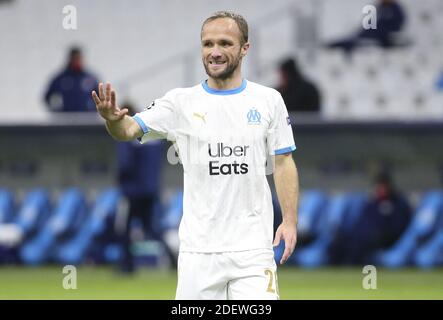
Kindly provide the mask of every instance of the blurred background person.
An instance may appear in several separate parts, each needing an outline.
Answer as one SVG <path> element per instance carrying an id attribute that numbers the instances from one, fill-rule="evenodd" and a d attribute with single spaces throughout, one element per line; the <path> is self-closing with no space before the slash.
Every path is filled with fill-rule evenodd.
<path id="1" fill-rule="evenodd" d="M 145 238 L 150 239 L 161 239 L 156 228 L 153 224 L 153 218 L 155 207 L 159 203 L 160 181 L 160 176 L 164 154 L 163 144 L 160 140 L 142 145 L 137 140 L 127 142 L 118 142 L 117 145 L 118 184 L 129 206 L 123 229 L 122 239 L 123 253 L 119 268 L 120 271 L 128 273 L 135 271 L 134 257 L 131 248 L 132 243 L 131 232 L 134 220 L 137 219 L 142 224 Z M 128 101 L 122 104 L 122 108 L 127 108 L 130 116 L 135 115 L 136 111 L 133 105 Z"/>
<path id="2" fill-rule="evenodd" d="M 277 89 L 281 94 L 289 112 L 299 111 L 306 112 L 320 112 L 321 98 L 318 88 L 304 76 L 298 66 L 297 62 L 294 59 L 290 58 L 285 60 L 280 64 L 279 71 L 280 82 Z"/>
<path id="3" fill-rule="evenodd" d="M 392 246 L 400 237 L 411 221 L 412 213 L 412 209 L 406 197 L 394 185 L 391 174 L 387 169 L 382 169 L 376 174 L 373 193 L 356 222 L 355 226 L 346 240 L 344 244 L 346 248 L 344 262 L 352 264 L 365 264 L 372 263 L 372 257 L 375 252 L 381 249 L 386 249 Z"/>
<path id="4" fill-rule="evenodd" d="M 380 0 L 376 6 L 376 29 L 361 29 L 353 35 L 347 38 L 329 43 L 326 47 L 333 48 L 339 48 L 344 50 L 346 54 L 351 54 L 353 50 L 357 47 L 368 43 L 368 40 L 383 48 L 388 48 L 396 46 L 398 43 L 395 35 L 399 33 L 404 27 L 406 19 L 405 11 L 398 1 L 394 0 Z"/>
<path id="5" fill-rule="evenodd" d="M 81 49 L 78 47 L 72 47 L 69 52 L 67 64 L 64 69 L 51 80 L 44 96 L 45 102 L 50 111 L 61 112 L 68 112 L 95 111 L 96 109 L 94 104 L 90 97 L 90 91 L 98 89 L 98 80 L 93 74 L 85 69 L 83 59 L 83 55 Z"/>

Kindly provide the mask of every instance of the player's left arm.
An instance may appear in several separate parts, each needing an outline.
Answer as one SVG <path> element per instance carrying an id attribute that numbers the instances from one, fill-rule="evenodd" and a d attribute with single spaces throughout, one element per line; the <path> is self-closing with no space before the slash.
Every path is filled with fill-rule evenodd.
<path id="1" fill-rule="evenodd" d="M 297 215 L 299 192 L 299 182 L 297 169 L 291 153 L 285 153 L 287 154 L 276 155 L 274 160 L 275 164 L 274 173 L 273 173 L 276 190 L 282 213 L 282 222 L 278 228 L 275 235 L 274 246 L 278 246 L 281 240 L 283 239 L 285 244 L 285 249 L 279 264 L 284 264 L 293 252 L 297 241 Z"/>

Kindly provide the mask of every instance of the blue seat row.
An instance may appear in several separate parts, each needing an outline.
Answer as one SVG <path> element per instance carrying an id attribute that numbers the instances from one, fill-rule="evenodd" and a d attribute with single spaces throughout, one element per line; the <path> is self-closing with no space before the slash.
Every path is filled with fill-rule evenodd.
<path id="1" fill-rule="evenodd" d="M 376 263 L 387 267 L 394 268 L 402 267 L 408 265 L 415 264 L 421 267 L 427 268 L 441 264 L 443 255 L 443 242 L 441 233 L 443 232 L 443 193 L 440 191 L 431 191 L 425 195 L 419 205 L 412 221 L 399 240 L 389 249 L 377 253 L 375 259 Z"/>
<path id="2" fill-rule="evenodd" d="M 307 267 L 317 267 L 323 265 L 329 264 L 333 262 L 331 251 L 334 240 L 339 236 L 351 230 L 362 209 L 365 199 L 365 195 L 360 193 L 341 193 L 334 196 L 329 199 L 324 195 L 316 201 L 321 201 L 322 212 L 317 212 L 306 210 L 302 202 L 310 201 L 308 192 L 307 199 L 305 195 L 301 197 L 301 202 L 299 212 L 299 221 L 303 221 L 307 215 L 318 215 L 318 225 L 312 227 L 317 236 L 312 242 L 307 245 L 297 249 L 288 262 Z"/>
<path id="3" fill-rule="evenodd" d="M 20 206 L 16 206 L 13 195 L 4 189 L 0 189 L 0 224 L 8 223 L 20 230 L 22 237 L 21 243 L 15 250 L 16 262 L 34 265 L 50 262 L 54 262 L 66 264 L 77 264 L 82 262 L 90 255 L 104 252 L 98 247 L 104 247 L 114 235 L 114 219 L 121 196 L 117 189 L 111 188 L 102 191 L 93 202 L 92 207 L 88 205 L 83 191 L 78 188 L 70 188 L 62 192 L 56 204 L 52 204 L 48 192 L 43 189 L 36 189 L 28 192 L 22 201 Z M 10 262 L 11 257 L 6 258 L 0 255 L 0 263 L 2 259 Z M 14 213 L 15 206 L 19 209 Z"/>
<path id="4" fill-rule="evenodd" d="M 74 187 L 63 191 L 55 204 L 52 204 L 48 192 L 43 189 L 36 189 L 27 193 L 19 206 L 12 193 L 5 189 L 0 189 L 0 224 L 15 224 L 21 231 L 23 239 L 16 252 L 18 261 L 28 264 L 40 264 L 50 262 L 69 264 L 79 264 L 90 258 L 97 262 L 108 262 L 115 261 L 119 255 L 118 241 L 114 231 L 114 224 L 122 197 L 117 189 L 111 188 L 103 190 L 89 205 L 82 190 Z M 298 246 L 287 263 L 304 267 L 317 267 L 336 263 L 336 242 L 343 236 L 351 233 L 368 200 L 366 194 L 358 192 L 343 192 L 331 195 L 319 190 L 309 190 L 302 193 L 299 206 Z M 395 244 L 390 248 L 377 252 L 373 258 L 374 264 L 392 268 L 396 268 L 411 265 L 427 268 L 443 265 L 443 191 L 434 190 L 423 194 L 410 224 Z M 177 190 L 166 203 L 159 205 L 154 215 L 154 223 L 159 234 L 178 228 L 183 211 L 182 190 Z M 282 256 L 284 248 L 283 241 L 275 250 L 276 261 Z M 278 202 L 274 199 L 276 218 L 281 214 Z M 0 263 L 2 260 L 2 252 L 0 249 Z"/>

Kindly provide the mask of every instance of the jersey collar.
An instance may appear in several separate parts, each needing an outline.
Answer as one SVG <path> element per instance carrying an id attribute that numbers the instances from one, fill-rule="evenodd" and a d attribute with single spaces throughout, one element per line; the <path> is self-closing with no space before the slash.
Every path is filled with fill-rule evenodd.
<path id="1" fill-rule="evenodd" d="M 207 83 L 207 80 L 202 81 L 202 86 L 207 93 L 218 95 L 230 95 L 239 93 L 243 91 L 246 87 L 247 83 L 246 79 L 243 79 L 241 85 L 238 87 L 233 89 L 223 90 L 214 89 L 209 87 Z"/>

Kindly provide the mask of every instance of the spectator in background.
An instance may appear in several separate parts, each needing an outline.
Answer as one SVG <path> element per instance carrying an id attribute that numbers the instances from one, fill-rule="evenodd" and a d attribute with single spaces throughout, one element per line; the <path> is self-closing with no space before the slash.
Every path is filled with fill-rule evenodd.
<path id="1" fill-rule="evenodd" d="M 280 75 L 280 83 L 277 89 L 281 94 L 289 112 L 297 111 L 308 112 L 320 112 L 320 95 L 316 86 L 305 78 L 298 67 L 296 61 L 291 58 L 282 62 L 279 69 Z"/>
<path id="2" fill-rule="evenodd" d="M 50 111 L 61 112 L 72 112 L 91 111 L 95 112 L 96 108 L 94 103 L 90 98 L 90 91 L 98 89 L 98 80 L 94 75 L 84 69 L 82 52 L 80 48 L 74 47 L 70 49 L 67 65 L 64 70 L 53 78 L 50 83 L 44 97 L 46 104 Z"/>
<path id="3" fill-rule="evenodd" d="M 349 56 L 355 48 L 370 40 L 374 42 L 381 47 L 386 48 L 397 46 L 398 43 L 394 33 L 401 31 L 405 23 L 406 18 L 405 13 L 401 5 L 396 0 L 381 0 L 376 7 L 377 20 L 376 22 L 377 26 L 376 29 L 365 29 L 361 27 L 357 33 L 346 39 L 333 42 L 326 46 L 330 48 L 342 48 Z"/>
<path id="4" fill-rule="evenodd" d="M 410 223 L 412 215 L 411 207 L 406 199 L 394 186 L 390 175 L 387 170 L 383 170 L 377 176 L 375 180 L 375 189 L 372 197 L 365 206 L 362 213 L 357 221 L 354 229 L 345 244 L 347 246 L 345 262 L 353 264 L 364 264 L 371 263 L 371 259 L 374 253 L 380 249 L 385 249 L 392 246 L 400 237 Z"/>
<path id="5" fill-rule="evenodd" d="M 131 225 L 134 219 L 139 219 L 143 226 L 145 234 L 145 238 L 159 239 L 160 235 L 157 234 L 152 222 L 153 214 L 155 206 L 158 202 L 160 187 L 160 176 L 163 151 L 163 144 L 161 140 L 155 140 L 149 143 L 142 145 L 137 140 L 126 142 L 117 142 L 118 166 L 118 181 L 121 191 L 127 200 L 129 205 L 129 210 L 125 223 L 122 240 L 123 246 L 123 256 L 120 267 L 120 271 L 130 273 L 135 271 L 133 255 L 130 250 L 131 246 Z M 122 104 L 122 108 L 128 108 L 128 115 L 133 116 L 136 112 L 133 106 L 129 102 Z"/>

